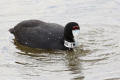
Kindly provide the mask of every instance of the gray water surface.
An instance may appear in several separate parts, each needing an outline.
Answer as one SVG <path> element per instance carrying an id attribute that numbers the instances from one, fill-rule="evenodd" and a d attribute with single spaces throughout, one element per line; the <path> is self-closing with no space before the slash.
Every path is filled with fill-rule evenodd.
<path id="1" fill-rule="evenodd" d="M 120 25 L 120 13 L 119 15 L 120 9 L 120 1 L 118 0 L 53 0 L 8 0 L 1 0 L 0 3 L 0 80 L 120 80 Z M 8 32 L 9 29 L 13 27 L 18 23 L 22 21 L 29 19 L 36 19 L 41 20 L 46 22 L 57 23 L 63 25 L 64 25 L 68 22 L 73 21 L 78 22 L 81 28 L 81 31 L 79 35 L 79 41 L 80 45 L 74 52 L 66 51 L 60 51 L 42 50 L 34 49 L 23 46 L 19 44 L 14 41 L 14 36 Z"/>

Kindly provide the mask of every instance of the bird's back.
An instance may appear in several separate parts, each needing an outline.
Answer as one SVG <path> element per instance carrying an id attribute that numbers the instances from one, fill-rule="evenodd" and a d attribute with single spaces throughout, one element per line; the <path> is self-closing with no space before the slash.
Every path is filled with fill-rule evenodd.
<path id="1" fill-rule="evenodd" d="M 28 21 L 24 21 L 20 23 L 14 27 L 14 31 L 12 28 L 11 30 L 15 36 L 16 40 L 20 43 L 24 45 L 25 45 L 35 48 L 51 49 L 63 49 L 65 48 L 63 44 L 64 44 L 63 40 L 64 34 L 64 27 L 60 25 L 52 23 L 47 23 L 37 20 L 26 20 Z"/>

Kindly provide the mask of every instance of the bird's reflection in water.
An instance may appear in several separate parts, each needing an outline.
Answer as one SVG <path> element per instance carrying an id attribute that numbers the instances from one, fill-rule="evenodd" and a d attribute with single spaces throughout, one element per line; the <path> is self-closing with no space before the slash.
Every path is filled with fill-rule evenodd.
<path id="1" fill-rule="evenodd" d="M 68 55 L 67 53 L 66 58 L 67 62 L 66 63 L 68 67 L 68 70 L 71 71 L 71 74 L 75 75 L 73 79 L 74 80 L 83 80 L 84 78 L 84 77 L 81 70 L 82 70 L 82 66 L 81 62 L 79 58 L 81 55 L 81 51 L 77 51 L 73 52 L 68 52 Z M 77 73 L 77 77 L 76 75 Z"/>
<path id="2" fill-rule="evenodd" d="M 67 66 L 67 71 L 70 71 L 71 75 L 75 75 L 73 79 L 74 80 L 83 80 L 84 78 L 83 74 L 82 73 L 82 68 L 81 64 L 82 66 L 80 59 L 79 60 L 80 56 L 86 55 L 83 53 L 87 53 L 88 52 L 82 49 L 78 49 L 75 51 L 64 51 L 58 50 L 60 51 L 48 50 L 38 49 L 32 48 L 25 46 L 21 45 L 17 42 L 16 41 L 15 39 L 14 42 L 15 46 L 16 44 L 16 48 L 20 50 L 20 52 L 17 52 L 22 55 L 27 55 L 33 57 L 41 57 L 40 53 L 41 54 L 45 54 L 49 55 L 45 58 L 47 58 L 52 55 L 54 54 L 55 55 L 51 57 L 60 56 L 62 55 L 62 58 L 64 54 L 64 59 L 65 57 L 64 61 L 66 68 Z M 57 58 L 56 59 L 57 61 Z"/>

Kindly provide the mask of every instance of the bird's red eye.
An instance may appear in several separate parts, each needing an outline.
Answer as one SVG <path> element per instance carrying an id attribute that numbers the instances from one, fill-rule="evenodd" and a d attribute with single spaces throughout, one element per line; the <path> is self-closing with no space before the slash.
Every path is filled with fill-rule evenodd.
<path id="1" fill-rule="evenodd" d="M 76 30 L 79 29 L 79 26 L 73 26 L 72 30 Z"/>

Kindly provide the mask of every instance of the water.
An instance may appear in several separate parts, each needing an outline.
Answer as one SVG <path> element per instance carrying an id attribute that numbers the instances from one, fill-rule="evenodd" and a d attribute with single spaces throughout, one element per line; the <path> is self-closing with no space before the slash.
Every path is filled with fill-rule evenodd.
<path id="1" fill-rule="evenodd" d="M 0 62 L 0 80 L 120 80 L 120 68 L 119 70 L 120 64 L 120 36 L 119 38 L 120 30 L 120 23 L 119 25 L 120 17 L 120 1 L 118 0 L 56 0 L 52 1 L 50 0 L 9 0 L 11 1 L 5 0 L 1 0 L 0 3 Z M 52 22 L 64 25 L 68 22 L 73 21 L 75 21 L 79 23 L 81 27 L 81 31 L 79 37 L 79 41 L 80 45 L 78 49 L 77 48 L 74 52 L 64 51 L 58 51 L 42 50 L 38 50 L 26 47 L 18 44 L 19 43 L 14 42 L 14 36 L 12 35 L 8 32 L 9 28 L 11 28 L 21 21 L 26 20 L 28 19 L 37 19 L 48 22 Z"/>

